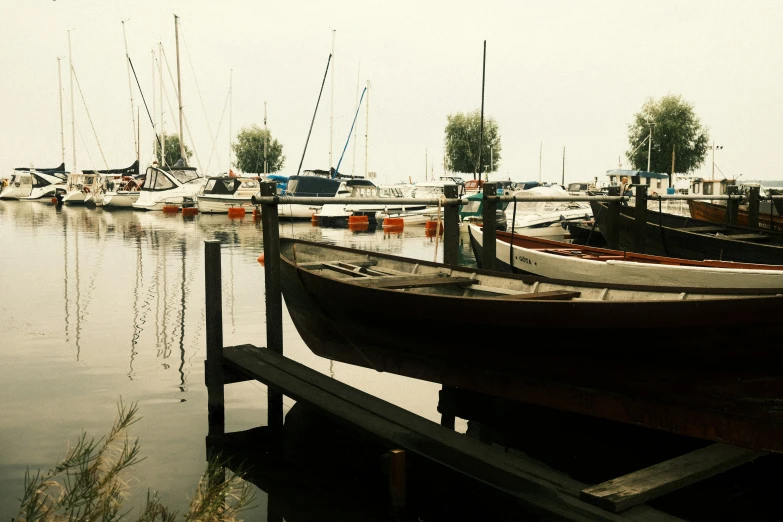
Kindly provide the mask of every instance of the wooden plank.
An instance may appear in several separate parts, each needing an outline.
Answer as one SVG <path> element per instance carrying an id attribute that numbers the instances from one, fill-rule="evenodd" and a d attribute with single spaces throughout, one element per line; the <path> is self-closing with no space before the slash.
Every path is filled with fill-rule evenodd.
<path id="1" fill-rule="evenodd" d="M 714 232 L 718 232 L 726 230 L 726 227 L 720 226 L 698 226 L 694 227 L 684 227 L 682 230 L 690 232 L 703 233 Z"/>
<path id="2" fill-rule="evenodd" d="M 735 240 L 762 241 L 766 241 L 770 239 L 768 235 L 760 234 L 749 233 L 747 234 L 729 234 L 724 237 Z"/>
<path id="3" fill-rule="evenodd" d="M 753 460 L 766 453 L 759 452 L 722 443 L 715 443 L 711 445 L 692 452 L 582 490 L 580 496 L 582 500 L 616 513 L 645 502 Z"/>
<path id="4" fill-rule="evenodd" d="M 558 290 L 554 291 L 521 293 L 515 294 L 506 294 L 493 297 L 496 299 L 524 300 L 568 300 L 580 297 L 581 293 L 578 291 L 573 291 Z M 482 290 L 488 290 L 485 288 L 478 288 Z"/>
<path id="5" fill-rule="evenodd" d="M 351 283 L 364 286 L 371 286 L 377 288 L 397 289 L 430 286 L 446 286 L 450 285 L 461 286 L 474 284 L 475 280 L 469 278 L 432 275 L 411 275 L 409 276 L 400 276 L 370 277 L 348 281 Z"/>
<path id="6" fill-rule="evenodd" d="M 309 403 L 337 420 L 378 438 L 390 446 L 415 453 L 513 496 L 537 510 L 554 515 L 560 520 L 622 522 L 630 519 L 609 512 L 578 499 L 575 493 L 567 491 L 565 484 L 571 480 L 550 469 L 522 459 L 513 457 L 503 451 L 451 430 L 411 412 L 347 385 L 269 350 L 248 345 L 223 348 L 224 362 L 234 369 L 266 384 L 271 388 L 281 389 L 291 398 Z"/>
<path id="7" fill-rule="evenodd" d="M 377 262 L 376 260 L 354 260 L 348 261 L 332 260 L 334 261 L 326 262 L 320 261 L 296 263 L 297 266 L 304 268 L 315 269 L 320 268 L 328 264 L 338 265 L 342 265 L 349 264 L 359 267 L 359 266 L 364 267 L 374 266 Z"/>

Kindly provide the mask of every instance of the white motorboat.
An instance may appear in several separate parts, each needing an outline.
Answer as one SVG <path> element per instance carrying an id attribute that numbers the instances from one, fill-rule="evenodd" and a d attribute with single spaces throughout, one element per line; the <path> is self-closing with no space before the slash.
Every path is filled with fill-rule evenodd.
<path id="1" fill-rule="evenodd" d="M 516 191 L 510 195 L 518 199 L 510 202 L 506 210 L 507 226 L 510 231 L 536 237 L 544 237 L 555 240 L 564 240 L 566 232 L 562 225 L 564 221 L 582 220 L 592 218 L 592 210 L 587 202 L 579 201 L 530 201 L 535 198 L 556 197 L 569 197 L 568 192 L 557 184 L 550 186 L 539 186 L 528 189 Z"/>
<path id="2" fill-rule="evenodd" d="M 253 195 L 259 192 L 259 179 L 252 176 L 218 176 L 208 177 L 206 183 L 196 195 L 196 205 L 200 213 L 229 213 L 229 209 L 236 208 L 243 208 L 247 211 L 252 211 L 254 207 L 252 200 Z"/>
<path id="3" fill-rule="evenodd" d="M 144 210 L 161 211 L 166 207 L 175 207 L 180 210 L 183 205 L 194 201 L 197 194 L 208 180 L 196 170 L 198 169 L 185 165 L 181 159 L 175 165 L 160 167 L 155 163 L 147 168 L 145 181 L 140 190 L 139 197 L 133 204 L 134 209 Z"/>
<path id="4" fill-rule="evenodd" d="M 7 186 L 0 193 L 0 199 L 33 200 L 55 197 L 58 189 L 63 192 L 68 174 L 63 163 L 59 167 L 36 169 L 32 167 L 25 167 L 15 168 Z"/>
<path id="5" fill-rule="evenodd" d="M 96 171 L 69 172 L 66 183 L 66 191 L 62 198 L 62 203 L 68 205 L 95 205 L 95 194 L 99 191 L 101 184 L 98 175 Z"/>
<path id="6" fill-rule="evenodd" d="M 140 188 L 144 182 L 145 174 L 139 174 L 139 161 L 135 161 L 130 167 L 119 169 L 103 170 L 95 171 L 98 172 L 99 186 L 95 193 L 94 199 L 96 206 L 102 207 L 107 209 L 118 208 L 132 208 L 134 202 L 138 199 L 140 192 Z"/>

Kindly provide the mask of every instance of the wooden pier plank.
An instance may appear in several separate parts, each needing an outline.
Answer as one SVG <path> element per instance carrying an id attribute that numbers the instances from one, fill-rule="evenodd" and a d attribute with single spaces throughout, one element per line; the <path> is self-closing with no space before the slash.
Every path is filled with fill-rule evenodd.
<path id="1" fill-rule="evenodd" d="M 485 444 L 347 385 L 269 350 L 248 345 L 223 348 L 224 363 L 229 367 L 281 391 L 295 400 L 309 403 L 342 422 L 373 435 L 391 447 L 405 449 L 508 493 L 540 511 L 560 517 L 564 520 L 600 520 L 614 522 L 640 519 L 640 512 L 633 516 L 619 516 L 580 500 L 577 492 L 569 489 L 562 475 L 554 471 L 517 458 Z M 666 515 L 665 520 L 680 520 Z"/>
<path id="2" fill-rule="evenodd" d="M 585 501 L 616 513 L 627 509 L 751 461 L 766 453 L 721 443 L 714 444 L 614 479 L 583 489 L 580 496 Z"/>

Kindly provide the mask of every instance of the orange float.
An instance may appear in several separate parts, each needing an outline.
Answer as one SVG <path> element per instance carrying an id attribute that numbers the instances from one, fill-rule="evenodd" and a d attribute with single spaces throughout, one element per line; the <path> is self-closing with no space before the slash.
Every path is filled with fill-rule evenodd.
<path id="1" fill-rule="evenodd" d="M 182 213 L 183 217 L 192 216 L 193 216 L 197 215 L 199 211 L 197 207 L 183 207 L 182 209 Z"/>
<path id="2" fill-rule="evenodd" d="M 228 217 L 231 218 L 242 218 L 244 217 L 246 212 L 244 208 L 242 207 L 230 207 L 228 210 Z"/>

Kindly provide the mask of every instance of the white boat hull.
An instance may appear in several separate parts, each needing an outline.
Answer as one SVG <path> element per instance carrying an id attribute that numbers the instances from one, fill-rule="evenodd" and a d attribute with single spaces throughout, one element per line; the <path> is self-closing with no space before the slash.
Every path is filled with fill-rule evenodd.
<path id="1" fill-rule="evenodd" d="M 519 269 L 534 275 L 569 281 L 601 283 L 619 283 L 633 285 L 652 285 L 666 287 L 722 288 L 783 288 L 783 270 L 758 270 L 658 264 L 618 260 L 599 261 L 548 253 L 543 251 L 515 246 L 500 240 L 496 240 L 496 258 L 502 265 Z M 477 227 L 471 226 L 470 230 L 474 240 L 483 245 L 483 232 Z"/>
<path id="2" fill-rule="evenodd" d="M 222 213 L 227 214 L 230 208 L 244 208 L 246 212 L 252 211 L 254 206 L 249 197 L 238 198 L 226 197 L 217 197 L 206 195 L 199 195 L 196 200 L 197 207 L 200 213 Z"/>

